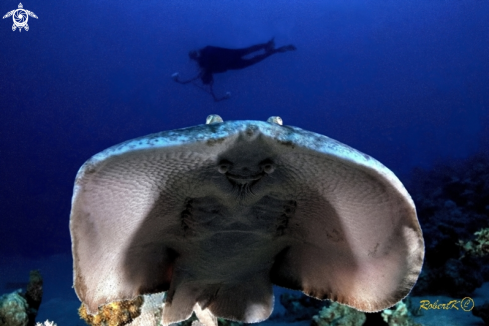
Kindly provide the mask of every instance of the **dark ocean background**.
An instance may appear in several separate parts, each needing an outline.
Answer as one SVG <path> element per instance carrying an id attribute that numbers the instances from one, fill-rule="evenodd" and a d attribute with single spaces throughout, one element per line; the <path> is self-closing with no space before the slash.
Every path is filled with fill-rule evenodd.
<path id="1" fill-rule="evenodd" d="M 477 153 L 489 153 L 489 2 L 484 0 L 264 1 L 175 0 L 171 1 L 85 1 L 23 1 L 24 8 L 35 13 L 39 18 L 28 17 L 29 31 L 12 32 L 12 17 L 0 21 L 0 269 L 0 283 L 20 282 L 28 278 L 29 268 L 39 268 L 20 261 L 44 261 L 46 282 L 51 278 L 56 286 L 68 289 L 71 285 L 71 260 L 71 245 L 68 225 L 74 178 L 79 167 L 91 156 L 110 146 L 132 138 L 160 131 L 203 124 L 208 114 L 218 114 L 225 120 L 264 120 L 273 115 L 281 116 L 284 123 L 329 136 L 372 156 L 387 166 L 405 183 L 416 183 L 412 172 L 416 167 L 428 170 L 437 165 L 462 160 Z M 195 63 L 189 60 L 187 52 L 209 45 L 238 48 L 269 41 L 273 36 L 277 46 L 295 44 L 297 51 L 276 54 L 249 68 L 215 75 L 215 90 L 218 95 L 231 91 L 231 99 L 215 103 L 209 95 L 194 86 L 177 84 L 169 77 L 176 71 L 184 78 L 194 76 L 198 71 Z M 17 8 L 19 2 L 0 0 L 0 15 Z M 59 293 L 45 285 L 46 296 Z M 16 279 L 1 279 L 13 273 Z"/>

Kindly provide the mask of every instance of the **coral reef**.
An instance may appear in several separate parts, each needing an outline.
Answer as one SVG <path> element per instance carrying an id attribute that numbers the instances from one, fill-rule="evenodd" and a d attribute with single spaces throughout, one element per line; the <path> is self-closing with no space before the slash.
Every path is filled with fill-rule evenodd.
<path id="1" fill-rule="evenodd" d="M 470 295 L 474 290 L 482 285 L 484 281 L 481 273 L 479 264 L 472 260 L 465 259 L 463 262 L 454 258 L 449 258 L 442 267 L 436 268 L 426 268 L 421 274 L 414 291 L 415 295 L 426 294 L 448 294 L 454 297 L 464 297 Z"/>
<path id="2" fill-rule="evenodd" d="M 313 316 L 311 324 L 313 326 L 359 326 L 363 325 L 366 320 L 366 316 L 365 313 L 356 310 L 347 306 L 339 304 L 340 303 L 332 302 L 329 307 L 324 307 L 320 310 L 318 315 Z"/>
<path id="3" fill-rule="evenodd" d="M 35 326 L 35 319 L 42 300 L 43 290 L 43 282 L 41 274 L 38 270 L 30 271 L 30 279 L 25 292 L 21 289 L 15 291 L 9 294 L 3 295 L 0 298 L 0 326 Z"/>
<path id="4" fill-rule="evenodd" d="M 466 160 L 436 166 L 429 171 L 416 170 L 407 187 L 412 196 L 417 208 L 418 216 L 424 235 L 426 249 L 425 262 L 418 282 L 411 293 L 415 295 L 436 294 L 443 294 L 458 297 L 468 296 L 485 281 L 489 281 L 489 255 L 480 257 L 473 255 L 464 255 L 464 250 L 459 244 L 461 239 L 470 239 L 473 233 L 488 227 L 489 205 L 489 157 L 481 154 L 472 157 Z"/>
<path id="5" fill-rule="evenodd" d="M 409 309 L 407 304 L 403 301 L 399 302 L 391 309 L 385 309 L 381 314 L 384 321 L 390 326 L 421 326 L 420 324 L 413 322 L 412 315 Z"/>
<path id="6" fill-rule="evenodd" d="M 476 306 L 473 308 L 472 313 L 473 315 L 479 317 L 484 321 L 485 325 L 489 325 L 489 302 L 487 302 L 482 305 Z"/>
<path id="7" fill-rule="evenodd" d="M 129 324 L 141 314 L 141 307 L 144 301 L 143 297 L 139 296 L 133 300 L 128 300 L 113 302 L 98 308 L 98 313 L 94 315 L 88 314 L 85 306 L 82 304 L 78 311 L 81 318 L 91 326 L 121 326 Z"/>

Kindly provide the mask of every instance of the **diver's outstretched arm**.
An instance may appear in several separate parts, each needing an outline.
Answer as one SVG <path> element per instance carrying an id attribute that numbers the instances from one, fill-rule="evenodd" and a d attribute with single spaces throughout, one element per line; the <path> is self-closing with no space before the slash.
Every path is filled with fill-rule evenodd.
<path id="1" fill-rule="evenodd" d="M 222 97 L 218 98 L 215 94 L 213 90 L 212 81 L 209 85 L 209 90 L 207 90 L 203 87 L 193 82 L 198 79 L 202 77 L 202 73 L 199 74 L 195 77 L 189 80 L 185 81 L 183 81 L 179 80 L 179 73 L 177 72 L 171 76 L 174 81 L 179 83 L 182 84 L 186 84 L 191 83 L 195 86 L 209 93 L 213 98 L 215 102 L 218 102 L 223 100 L 228 99 L 232 96 L 230 92 L 226 92 L 226 94 Z"/>
<path id="2" fill-rule="evenodd" d="M 202 74 L 200 73 L 195 77 L 191 79 L 184 81 L 180 80 L 179 77 L 179 73 L 177 72 L 173 74 L 171 76 L 174 81 L 179 83 L 182 84 L 187 84 L 192 82 L 200 78 L 201 78 Z"/>

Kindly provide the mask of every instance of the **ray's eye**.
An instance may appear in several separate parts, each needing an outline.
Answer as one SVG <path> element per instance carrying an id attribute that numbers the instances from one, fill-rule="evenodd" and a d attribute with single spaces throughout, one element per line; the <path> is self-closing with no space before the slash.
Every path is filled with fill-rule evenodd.
<path id="1" fill-rule="evenodd" d="M 232 166 L 232 163 L 226 160 L 222 160 L 218 165 L 218 171 L 219 173 L 224 174 L 228 172 Z"/>
<path id="2" fill-rule="evenodd" d="M 263 166 L 263 171 L 268 174 L 270 174 L 274 172 L 275 168 L 272 164 L 268 164 Z"/>
<path id="3" fill-rule="evenodd" d="M 266 174 L 270 174 L 274 172 L 275 170 L 275 166 L 271 161 L 267 160 L 260 164 L 261 166 L 261 168 Z"/>

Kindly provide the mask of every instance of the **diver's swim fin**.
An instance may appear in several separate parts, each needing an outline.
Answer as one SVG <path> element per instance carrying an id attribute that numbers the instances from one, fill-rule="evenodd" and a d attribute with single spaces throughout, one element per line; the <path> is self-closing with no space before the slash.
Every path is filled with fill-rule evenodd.
<path id="1" fill-rule="evenodd" d="M 289 45 L 283 46 L 279 48 L 278 48 L 274 51 L 279 52 L 294 51 L 298 49 L 293 45 L 291 44 Z"/>
<path id="2" fill-rule="evenodd" d="M 211 95 L 213 96 L 215 102 L 218 102 L 223 100 L 228 99 L 231 97 L 231 92 L 228 91 L 223 97 L 219 98 L 216 97 L 213 91 L 211 91 Z"/>

